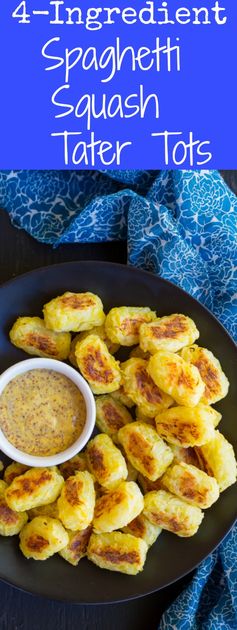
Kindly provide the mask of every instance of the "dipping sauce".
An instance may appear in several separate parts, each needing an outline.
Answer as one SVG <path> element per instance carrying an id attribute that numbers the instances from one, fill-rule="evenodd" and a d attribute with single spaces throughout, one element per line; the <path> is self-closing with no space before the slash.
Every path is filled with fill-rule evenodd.
<path id="1" fill-rule="evenodd" d="M 77 387 L 72 381 L 62 374 L 52 370 L 42 369 L 34 369 L 16 377 L 6 386 L 0 397 L 0 427 L 5 436 L 12 445 L 28 454 L 39 456 L 50 456 L 65 450 L 79 438 L 86 421 L 86 406 L 83 396 Z"/>

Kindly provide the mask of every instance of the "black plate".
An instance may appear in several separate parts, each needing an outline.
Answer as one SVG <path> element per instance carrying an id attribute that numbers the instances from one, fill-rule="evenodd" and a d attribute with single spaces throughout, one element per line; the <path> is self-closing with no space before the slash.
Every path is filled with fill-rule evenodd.
<path id="1" fill-rule="evenodd" d="M 219 358 L 231 384 L 230 395 L 216 407 L 224 414 L 220 428 L 237 450 L 236 425 L 237 392 L 236 373 L 236 346 L 218 321 L 200 304 L 183 291 L 172 284 L 151 274 L 125 266 L 107 263 L 89 262 L 77 262 L 57 265 L 37 270 L 17 278 L 0 287 L 0 372 L 14 363 L 26 358 L 25 353 L 13 347 L 8 340 L 8 330 L 18 315 L 40 315 L 42 306 L 46 301 L 65 291 L 91 291 L 97 293 L 102 299 L 106 310 L 117 305 L 132 305 L 149 306 L 161 315 L 176 312 L 184 313 L 194 319 L 201 333 L 199 344 L 211 349 Z M 162 588 L 178 579 L 191 570 L 214 549 L 227 533 L 237 517 L 236 490 L 235 485 L 221 495 L 220 499 L 207 513 L 197 535 L 189 539 L 182 539 L 164 532 L 148 553 L 148 558 L 143 572 L 133 577 L 101 570 L 84 558 L 75 569 L 57 555 L 43 563 L 24 559 L 18 548 L 18 538 L 0 538 L 0 577 L 7 582 L 30 592 L 55 599 L 79 603 L 101 603 L 121 601 L 142 596 Z"/>

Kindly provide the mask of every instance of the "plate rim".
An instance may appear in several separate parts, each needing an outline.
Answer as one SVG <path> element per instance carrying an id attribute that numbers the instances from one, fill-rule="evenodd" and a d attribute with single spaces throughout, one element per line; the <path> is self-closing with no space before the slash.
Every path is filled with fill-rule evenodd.
<path id="1" fill-rule="evenodd" d="M 127 263 L 126 264 L 114 262 L 89 259 L 91 260 L 79 260 L 69 261 L 40 266 L 26 272 L 19 274 L 8 280 L 1 283 L 0 288 L 7 286 L 21 278 L 27 277 L 37 272 L 43 271 L 52 268 L 69 266 L 77 264 L 88 266 L 95 265 L 113 267 L 122 269 L 127 268 L 135 274 L 144 274 L 149 277 L 152 276 L 171 286 L 180 291 L 200 306 L 214 319 L 217 324 L 227 336 L 237 351 L 237 344 L 224 325 L 210 309 L 190 293 L 177 284 L 151 271 L 140 268 Z"/>
<path id="2" fill-rule="evenodd" d="M 162 590 L 167 588 L 180 581 L 184 578 L 193 573 L 201 564 L 205 560 L 218 549 L 218 548 L 224 541 L 234 526 L 237 522 L 237 516 L 229 529 L 227 529 L 219 542 L 212 549 L 208 554 L 205 554 L 201 561 L 194 565 L 191 570 L 184 571 L 179 577 L 167 582 L 162 587 L 157 587 L 144 593 L 139 593 L 124 598 L 107 600 L 105 601 L 79 601 L 73 598 L 64 599 L 63 597 L 52 596 L 40 592 L 39 590 L 35 591 L 31 591 L 23 587 L 15 582 L 11 582 L 0 575 L 0 581 L 7 585 L 16 589 L 21 592 L 31 596 L 45 599 L 49 601 L 53 601 L 62 603 L 66 605 L 67 604 L 81 606 L 102 606 L 126 603 L 140 599 L 162 591 Z"/>

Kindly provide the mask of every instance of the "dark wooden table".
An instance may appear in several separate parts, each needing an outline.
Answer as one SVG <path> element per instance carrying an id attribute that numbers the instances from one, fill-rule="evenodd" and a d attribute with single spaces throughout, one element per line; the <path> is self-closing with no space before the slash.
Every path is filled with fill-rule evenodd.
<path id="1" fill-rule="evenodd" d="M 75 630 L 79 628 L 83 630 L 154 630 L 157 626 L 162 613 L 190 580 L 190 575 L 175 584 L 159 592 L 135 601 L 107 606 L 83 606 L 67 605 L 34 597 L 21 592 L 3 583 L 0 583 L 0 630 Z M 119 243 L 66 245 L 54 250 L 48 246 L 37 243 L 23 231 L 18 230 L 12 227 L 5 212 L 0 211 L 0 283 L 29 270 L 42 266 L 64 261 L 83 260 L 101 260 L 118 262 L 126 264 L 126 244 Z M 222 171 L 223 176 L 231 188 L 237 193 L 237 171 Z"/>

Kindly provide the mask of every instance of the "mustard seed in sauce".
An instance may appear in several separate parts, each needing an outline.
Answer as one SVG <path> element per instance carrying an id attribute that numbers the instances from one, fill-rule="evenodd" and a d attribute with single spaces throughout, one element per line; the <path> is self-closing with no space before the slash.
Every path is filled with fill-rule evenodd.
<path id="1" fill-rule="evenodd" d="M 0 427 L 8 441 L 17 448 L 29 454 L 37 456 L 49 456 L 63 451 L 74 443 L 81 433 L 85 424 L 86 416 L 86 407 L 84 399 L 81 393 L 73 382 L 62 374 L 52 370 L 42 369 L 34 369 L 16 377 L 6 386 L 0 397 Z"/>

